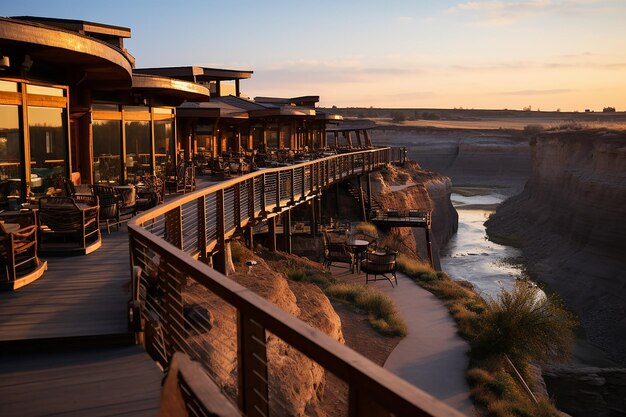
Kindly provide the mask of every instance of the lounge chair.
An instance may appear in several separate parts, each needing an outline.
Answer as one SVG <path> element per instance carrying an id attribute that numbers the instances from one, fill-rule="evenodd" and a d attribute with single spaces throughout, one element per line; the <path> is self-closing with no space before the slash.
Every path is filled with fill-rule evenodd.
<path id="1" fill-rule="evenodd" d="M 15 290 L 34 281 L 42 276 L 47 268 L 47 262 L 39 259 L 37 255 L 37 229 L 34 212 L 27 212 L 4 217 L 0 223 L 0 264 L 4 266 L 4 274 L 0 279 L 0 288 Z M 10 224 L 12 228 L 8 229 Z"/>
<path id="2" fill-rule="evenodd" d="M 361 264 L 361 271 L 366 273 L 366 284 L 370 281 L 378 281 L 377 277 L 381 276 L 388 280 L 391 284 L 393 286 L 398 284 L 396 274 L 396 262 L 397 252 L 384 249 L 385 250 L 377 249 L 370 252 L 365 252 Z M 373 279 L 370 279 L 370 275 L 374 275 Z"/>
<path id="3" fill-rule="evenodd" d="M 40 238 L 39 242 L 40 252 L 55 255 L 88 254 L 98 249 L 101 245 L 101 237 L 99 227 L 99 213 L 98 196 L 78 196 L 74 198 L 64 197 L 43 197 L 39 199 L 39 212 L 38 210 Z"/>

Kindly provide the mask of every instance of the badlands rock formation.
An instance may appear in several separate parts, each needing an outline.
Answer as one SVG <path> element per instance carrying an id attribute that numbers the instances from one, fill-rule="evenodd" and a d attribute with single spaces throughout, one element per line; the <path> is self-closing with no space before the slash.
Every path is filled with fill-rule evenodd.
<path id="1" fill-rule="evenodd" d="M 614 360 L 626 365 L 626 261 L 626 134 L 603 131 L 578 131 L 543 134 L 531 141 L 532 157 L 532 175 L 523 192 L 502 204 L 487 224 L 489 236 L 521 245 L 530 271 L 551 290 L 557 292 L 564 300 L 567 306 L 577 314 L 589 340 L 610 354 Z"/>

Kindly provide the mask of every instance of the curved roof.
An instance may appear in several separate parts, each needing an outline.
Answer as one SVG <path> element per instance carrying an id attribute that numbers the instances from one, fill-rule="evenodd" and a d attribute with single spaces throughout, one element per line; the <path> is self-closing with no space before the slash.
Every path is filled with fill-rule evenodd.
<path id="1" fill-rule="evenodd" d="M 132 68 L 135 59 L 125 51 L 103 41 L 71 31 L 36 23 L 0 17 L 0 55 L 9 56 L 12 65 L 4 72 L 8 75 L 21 75 L 21 64 L 25 55 L 29 55 L 33 63 L 28 70 L 28 77 L 40 77 L 54 82 L 70 84 L 79 83 L 86 86 L 127 87 L 132 86 Z"/>
<path id="2" fill-rule="evenodd" d="M 134 73 L 132 80 L 132 87 L 133 91 L 139 91 L 144 90 L 153 93 L 162 93 L 169 96 L 176 97 L 185 100 L 201 100 L 208 99 L 210 95 L 210 91 L 207 87 L 191 82 L 170 78 L 151 75 L 140 74 Z"/>

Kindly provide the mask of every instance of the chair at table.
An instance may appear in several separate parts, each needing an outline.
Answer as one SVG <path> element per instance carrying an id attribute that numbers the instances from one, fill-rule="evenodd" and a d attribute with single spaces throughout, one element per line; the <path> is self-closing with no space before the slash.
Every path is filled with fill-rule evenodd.
<path id="1" fill-rule="evenodd" d="M 99 213 L 98 196 L 92 196 L 78 195 L 74 198 L 64 197 L 43 197 L 39 199 L 39 208 L 38 212 L 39 224 L 39 244 L 41 252 L 64 255 L 75 254 L 87 254 L 93 252 L 101 246 L 101 237 L 99 227 Z"/>
<path id="2" fill-rule="evenodd" d="M 366 273 L 366 284 L 370 281 L 378 281 L 377 277 L 381 276 L 388 280 L 393 288 L 395 280 L 396 285 L 398 284 L 396 274 L 396 262 L 397 252 L 385 249 L 377 249 L 370 252 L 365 252 L 361 265 L 361 271 Z M 370 279 L 370 275 L 374 275 L 374 279 Z"/>
<path id="3" fill-rule="evenodd" d="M 120 216 L 120 197 L 113 186 L 95 184 L 91 186 L 93 194 L 98 197 L 100 209 L 99 210 L 99 219 L 105 222 L 108 234 L 110 234 L 110 229 L 114 224 L 119 230 Z"/>
<path id="4" fill-rule="evenodd" d="M 355 262 L 355 255 L 350 251 L 345 242 L 340 242 L 334 241 L 325 235 L 324 236 L 324 261 L 323 263 L 324 267 L 329 268 L 333 262 L 338 263 L 344 263 L 348 264 L 351 272 L 354 272 Z"/>
<path id="5" fill-rule="evenodd" d="M 143 185 L 137 188 L 137 192 L 136 211 L 144 211 L 163 203 L 165 192 L 165 184 L 162 179 L 154 175 L 150 175 L 143 178 Z"/>
<path id="6" fill-rule="evenodd" d="M 27 212 L 4 217 L 0 223 L 0 264 L 4 265 L 4 275 L 0 280 L 0 288 L 15 290 L 41 277 L 47 268 L 47 262 L 40 260 L 37 255 L 37 228 L 34 212 Z M 15 230 L 7 230 L 9 223 L 13 225 L 17 225 Z"/>

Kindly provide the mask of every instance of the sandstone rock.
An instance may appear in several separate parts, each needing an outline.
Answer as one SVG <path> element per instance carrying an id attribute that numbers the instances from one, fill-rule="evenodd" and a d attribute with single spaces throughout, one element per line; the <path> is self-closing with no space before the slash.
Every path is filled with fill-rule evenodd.
<path id="1" fill-rule="evenodd" d="M 532 142 L 533 172 L 523 192 L 502 204 L 487 223 L 488 234 L 492 237 L 521 245 L 529 270 L 563 298 L 567 306 L 576 312 L 589 340 L 609 353 L 613 359 L 626 365 L 626 307 L 623 296 L 626 292 L 626 223 L 624 219 L 626 212 L 626 134 L 594 131 L 577 131 L 544 134 Z"/>

